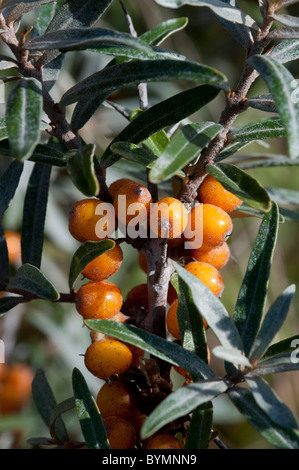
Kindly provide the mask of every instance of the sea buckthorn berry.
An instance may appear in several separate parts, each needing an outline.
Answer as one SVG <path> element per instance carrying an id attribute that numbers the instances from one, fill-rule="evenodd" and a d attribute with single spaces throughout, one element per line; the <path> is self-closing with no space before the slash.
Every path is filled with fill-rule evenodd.
<path id="1" fill-rule="evenodd" d="M 90 281 L 83 285 L 82 285 L 76 294 L 76 308 L 79 314 L 85 319 L 103 319 L 112 317 L 118 313 L 121 309 L 123 301 L 120 289 L 114 284 L 108 281 L 102 281 L 98 282 L 94 281 Z"/>
<path id="2" fill-rule="evenodd" d="M 242 200 L 223 187 L 221 183 L 216 180 L 212 175 L 207 175 L 204 179 L 199 188 L 198 193 L 198 200 L 203 203 L 212 204 L 222 208 L 225 212 L 229 213 L 238 208 L 242 204 Z"/>
<path id="3" fill-rule="evenodd" d="M 144 350 L 134 345 L 128 344 L 126 343 L 127 347 L 128 346 L 132 353 L 132 360 L 131 367 L 138 367 L 140 362 L 140 360 L 144 355 Z"/>
<path id="4" fill-rule="evenodd" d="M 199 261 L 195 261 L 189 263 L 185 265 L 185 269 L 189 272 L 194 275 L 204 283 L 216 296 L 216 297 L 220 297 L 223 291 L 224 287 L 224 281 L 219 271 L 213 266 L 208 263 Z"/>
<path id="5" fill-rule="evenodd" d="M 190 251 L 190 255 L 197 261 L 201 261 L 206 262 L 212 265 L 219 270 L 223 268 L 228 262 L 230 258 L 230 250 L 228 245 L 225 241 L 222 245 L 215 247 L 208 251 L 200 249 L 195 249 Z"/>
<path id="6" fill-rule="evenodd" d="M 110 206 L 99 199 L 88 198 L 76 202 L 71 209 L 69 216 L 69 230 L 72 236 L 77 240 L 81 242 L 84 242 L 88 240 L 93 241 L 100 241 L 98 240 L 111 237 L 115 230 L 115 219 L 114 212 Z"/>
<path id="7" fill-rule="evenodd" d="M 138 183 L 132 182 L 128 182 L 121 186 L 115 193 L 113 200 L 113 204 L 117 218 L 123 225 L 128 225 L 130 221 L 136 217 L 139 224 L 143 223 L 147 219 L 150 209 L 150 205 L 152 202 L 152 198 L 148 189 L 144 186 Z"/>
<path id="8" fill-rule="evenodd" d="M 128 293 L 125 301 L 126 307 L 134 307 L 132 306 L 148 308 L 148 288 L 147 284 L 143 283 L 133 287 Z"/>
<path id="9" fill-rule="evenodd" d="M 3 365 L 0 381 L 0 415 L 6 415 L 20 411 L 28 401 L 31 395 L 31 388 L 33 377 L 33 372 L 31 368 L 25 364 Z"/>
<path id="10" fill-rule="evenodd" d="M 13 265 L 17 264 L 21 262 L 21 237 L 20 233 L 13 231 L 6 231 L 5 229 L 4 233 L 6 240 L 8 253 L 9 263 Z"/>
<path id="11" fill-rule="evenodd" d="M 110 416 L 116 416 L 121 418 L 130 420 L 133 417 L 137 415 L 138 411 L 136 404 L 136 399 L 133 394 L 129 387 L 122 382 L 114 382 L 112 383 L 105 383 L 101 388 L 98 393 L 96 400 L 100 413 L 103 418 Z"/>
<path id="12" fill-rule="evenodd" d="M 144 447 L 146 449 L 180 449 L 182 448 L 178 440 L 173 435 L 165 433 L 161 433 L 154 436 L 150 438 L 145 442 Z"/>
<path id="13" fill-rule="evenodd" d="M 186 227 L 188 222 L 188 214 L 186 208 L 179 200 L 172 197 L 165 197 L 153 204 L 150 213 L 150 227 L 153 234 L 160 238 L 176 239 L 182 234 Z"/>
<path id="14" fill-rule="evenodd" d="M 210 204 L 199 204 L 192 209 L 189 215 L 188 227 L 186 229 L 184 233 L 185 239 L 191 242 L 194 241 L 194 245 L 189 248 L 194 249 L 200 248 L 203 250 L 209 250 L 217 246 L 222 245 L 231 234 L 233 229 L 232 221 L 229 215 L 221 208 Z M 196 240 L 197 236 L 195 235 L 196 230 L 201 230 L 202 239 L 202 243 L 197 244 Z M 201 239 L 201 235 L 197 238 Z"/>
<path id="15" fill-rule="evenodd" d="M 120 374 L 128 370 L 131 366 L 133 356 L 131 351 L 128 346 L 118 340 L 110 339 L 103 339 L 105 340 L 93 342 L 87 349 L 85 355 L 85 367 L 95 376 L 104 380 L 115 374 Z"/>
<path id="16" fill-rule="evenodd" d="M 176 299 L 170 306 L 167 313 L 166 320 L 167 328 L 170 333 L 177 339 L 180 341 L 181 337 L 179 329 L 179 325 L 177 315 L 178 303 L 178 299 Z M 209 328 L 208 327 L 208 326 L 205 319 L 203 317 L 203 321 L 205 329 Z"/>
<path id="17" fill-rule="evenodd" d="M 122 418 L 115 416 L 110 416 L 103 419 L 103 423 L 106 430 L 107 436 L 111 449 L 133 449 L 135 446 L 137 438 L 136 432 L 132 424 L 128 421 Z"/>
<path id="18" fill-rule="evenodd" d="M 130 179 L 126 178 L 122 178 L 120 179 L 119 179 L 110 184 L 108 189 L 113 197 L 114 197 L 115 193 L 125 184 L 127 183 L 131 183 L 134 182 Z"/>
<path id="19" fill-rule="evenodd" d="M 113 248 L 107 251 L 96 258 L 89 263 L 85 268 L 82 273 L 85 277 L 93 281 L 102 281 L 110 277 L 118 271 L 122 264 L 123 258 L 123 253 L 121 248 L 117 243 Z"/>
<path id="20" fill-rule="evenodd" d="M 183 244 L 184 240 L 184 236 L 182 235 L 176 238 L 169 239 L 168 238 L 167 243 L 170 248 L 174 248 L 179 246 Z"/>

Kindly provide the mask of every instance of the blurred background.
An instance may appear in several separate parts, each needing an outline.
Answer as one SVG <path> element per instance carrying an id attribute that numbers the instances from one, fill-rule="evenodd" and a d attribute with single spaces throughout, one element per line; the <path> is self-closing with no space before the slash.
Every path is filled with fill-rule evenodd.
<path id="1" fill-rule="evenodd" d="M 35 371 L 40 368 L 44 370 L 58 403 L 72 396 L 71 375 L 74 367 L 78 367 L 84 375 L 92 393 L 97 394 L 102 383 L 85 370 L 83 355 L 90 342 L 89 334 L 73 305 L 35 301 L 25 305 L 19 305 L 0 318 L 0 338 L 4 339 L 6 363 L 26 363 Z M 160 7 L 152 0 L 125 0 L 125 4 L 131 16 L 138 35 L 167 19 L 184 16 L 190 18 L 187 27 L 166 40 L 161 46 L 173 50 L 201 63 L 214 67 L 226 75 L 233 89 L 241 73 L 245 57 L 244 52 L 207 8 L 184 7 L 174 11 Z M 41 269 L 54 284 L 60 292 L 68 292 L 68 273 L 72 256 L 79 245 L 68 232 L 68 215 L 71 205 L 84 196 L 73 185 L 65 170 L 53 168 L 45 228 L 44 248 Z M 234 231 L 229 242 L 232 258 L 222 272 L 226 286 L 221 300 L 232 315 L 250 253 L 260 224 L 260 218 L 234 218 Z M 268 295 L 267 306 L 290 284 L 298 284 L 299 277 L 298 222 L 287 221 L 280 225 L 278 242 L 273 261 Z M 229 447 L 238 449 L 269 448 L 269 444 L 244 420 L 224 396 L 214 401 L 214 428 Z M 33 402 L 29 399 L 21 412 L 0 416 L 0 448 L 30 448 L 26 439 L 39 436 L 48 437 L 49 433 L 38 414 Z M 70 52 L 66 54 L 58 81 L 52 91 L 55 100 L 59 100 L 64 92 L 79 81 L 104 67 L 112 58 L 93 52 Z M 80 132 L 85 142 L 96 144 L 98 157 L 111 141 L 127 124 L 127 120 L 113 109 L 102 105 Z M 137 252 L 129 246 L 122 245 L 124 252 L 124 262 L 119 272 L 109 279 L 118 285 L 124 297 L 132 287 L 147 280 L 137 261 Z M 284 167 L 249 170 L 266 187 L 276 187 L 298 190 L 298 169 Z M 269 380 L 278 394 L 288 405 L 299 420 L 299 372 L 272 375 Z M 5 215 L 3 223 L 5 230 L 20 232 L 25 191 L 32 168 L 31 162 L 26 162 L 24 172 L 16 195 Z M 148 84 L 149 106 L 192 86 L 189 82 Z M 115 0 L 96 26 L 127 32 L 127 25 L 119 2 Z M 133 176 L 138 181 L 145 181 L 145 170 L 137 165 L 120 162 L 108 169 L 108 183 L 122 177 Z M 221 93 L 214 101 L 192 116 L 185 122 L 196 122 L 210 120 L 218 121 L 224 102 Z M 271 153 L 288 155 L 284 140 L 274 139 L 249 145 L 242 153 Z M 276 340 L 280 340 L 299 332 L 299 293 L 295 297 L 288 317 Z M 132 110 L 140 106 L 136 87 L 128 87 L 112 94 L 109 99 Z M 75 411 L 70 411 L 63 416 L 72 439 L 81 439 L 81 434 Z M 234 125 L 238 126 L 269 115 L 250 108 L 239 117 Z M 257 0 L 239 2 L 243 9 L 259 22 L 260 17 Z M 258 79 L 250 92 L 250 97 L 267 91 L 264 82 Z M 217 374 L 222 374 L 224 365 L 212 355 L 211 364 Z M 0 175 L 4 172 L 10 160 L 0 155 Z M 35 14 L 27 14 L 23 20 L 24 26 L 33 24 Z M 290 63 L 288 68 L 298 78 L 298 64 Z M 212 333 L 208 331 L 208 342 L 211 348 L 217 343 Z M 161 194 L 171 193 L 171 186 L 167 184 L 161 187 Z M 70 105 L 66 110 L 70 118 L 73 109 Z M 296 14 L 295 5 L 288 13 Z M 0 71 L 2 77 L 7 76 L 7 71 Z M 5 93 L 9 93 L 11 85 L 7 85 Z M 12 271 L 18 267 L 18 261 L 12 267 Z M 174 374 L 174 382 L 180 382 Z M 2 104 L 1 115 L 5 110 Z"/>

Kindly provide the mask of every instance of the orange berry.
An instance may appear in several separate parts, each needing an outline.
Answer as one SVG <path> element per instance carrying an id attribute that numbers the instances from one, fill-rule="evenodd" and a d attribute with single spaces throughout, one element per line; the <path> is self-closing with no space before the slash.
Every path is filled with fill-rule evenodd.
<path id="1" fill-rule="evenodd" d="M 225 212 L 229 213 L 238 208 L 242 204 L 242 200 L 229 191 L 224 188 L 221 183 L 216 180 L 212 175 L 207 175 L 204 179 L 200 186 L 198 190 L 198 200 L 203 203 L 207 204 L 212 204 L 222 208 Z"/>
<path id="2" fill-rule="evenodd" d="M 5 365 L 2 369 L 0 384 L 0 416 L 17 412 L 21 410 L 27 402 L 31 395 L 31 386 L 33 378 L 33 372 L 31 368 L 25 364 Z"/>
<path id="3" fill-rule="evenodd" d="M 85 277 L 93 281 L 102 281 L 110 277 L 118 271 L 121 266 L 123 259 L 123 254 L 122 250 L 117 243 L 112 249 L 107 251 L 90 262 L 85 268 L 82 273 Z"/>
<path id="4" fill-rule="evenodd" d="M 138 437 L 140 437 L 140 435 L 141 429 L 144 423 L 147 416 L 146 414 L 141 414 L 137 413 L 137 415 L 130 420 L 130 421 L 134 427 Z"/>
<path id="5" fill-rule="evenodd" d="M 120 374 L 128 370 L 131 366 L 133 356 L 131 350 L 123 343 L 117 340 L 111 339 L 104 339 L 104 340 L 93 342 L 87 349 L 85 355 L 85 366 L 93 375 L 101 379 L 107 379 L 114 374 Z"/>
<path id="6" fill-rule="evenodd" d="M 108 439 L 111 449 L 133 449 L 136 443 L 137 438 L 135 429 L 132 424 L 128 421 L 122 418 L 115 416 L 110 416 L 103 419 L 103 423 L 105 427 Z"/>
<path id="7" fill-rule="evenodd" d="M 178 299 L 176 299 L 170 306 L 167 313 L 166 320 L 167 328 L 170 333 L 177 339 L 180 341 L 181 337 L 179 329 L 179 325 L 177 315 L 178 303 Z M 203 317 L 203 321 L 205 329 L 209 328 L 208 327 L 208 326 L 205 319 Z"/>
<path id="8" fill-rule="evenodd" d="M 81 242 L 84 242 L 88 240 L 93 241 L 98 241 L 101 239 L 109 238 L 115 230 L 115 221 L 114 210 L 109 209 L 109 205 L 98 199 L 94 198 L 88 198 L 76 202 L 71 209 L 69 216 L 69 230 L 72 236 L 77 240 Z"/>
<path id="9" fill-rule="evenodd" d="M 208 263 L 200 261 L 189 262 L 184 268 L 189 272 L 194 275 L 204 283 L 216 296 L 216 297 L 220 297 L 223 291 L 224 287 L 224 281 L 219 271 L 213 266 Z"/>
<path id="10" fill-rule="evenodd" d="M 168 239 L 167 242 L 168 246 L 171 248 L 177 247 L 183 244 L 184 240 L 184 236 L 182 235 L 176 238 Z"/>
<path id="11" fill-rule="evenodd" d="M 11 265 L 17 264 L 21 262 L 21 236 L 18 232 L 12 231 L 6 231 L 5 229 L 4 233 L 6 240 L 8 253 L 9 261 Z"/>
<path id="12" fill-rule="evenodd" d="M 147 219 L 150 209 L 150 205 L 152 202 L 152 198 L 148 189 L 143 185 L 133 182 L 128 182 L 121 186 L 115 193 L 113 200 L 113 204 L 117 218 L 122 224 L 128 225 L 131 220 L 138 216 L 138 223 L 141 224 Z"/>
<path id="13" fill-rule="evenodd" d="M 191 247 L 193 249 L 201 248 L 201 250 L 209 250 L 217 246 L 222 245 L 231 234 L 233 227 L 231 218 L 222 208 L 209 204 L 199 204 L 192 209 L 189 215 L 188 227 L 186 229 L 184 233 L 185 238 L 189 241 L 193 240 L 196 246 L 196 238 L 195 231 L 198 230 L 202 230 L 202 245 Z"/>
<path id="14" fill-rule="evenodd" d="M 135 397 L 128 386 L 121 382 L 115 382 L 113 383 L 105 383 L 101 388 L 98 393 L 96 400 L 99 410 L 103 418 L 110 416 L 116 416 L 125 419 L 130 419 L 138 413 Z"/>
<path id="15" fill-rule="evenodd" d="M 84 319 L 103 319 L 112 317 L 120 311 L 123 303 L 122 295 L 119 288 L 114 284 L 108 281 L 102 281 L 98 282 L 94 281 L 90 281 L 83 285 L 82 285 L 76 294 L 76 308 L 80 315 L 82 315 Z"/>
<path id="16" fill-rule="evenodd" d="M 110 184 L 109 189 L 110 192 L 113 197 L 114 197 L 115 193 L 125 184 L 127 183 L 131 183 L 134 182 L 130 179 L 126 178 L 123 178 L 119 179 Z"/>
<path id="17" fill-rule="evenodd" d="M 125 302 L 127 307 L 134 307 L 132 306 L 148 308 L 148 288 L 147 284 L 143 283 L 133 287 L 128 293 Z"/>
<path id="18" fill-rule="evenodd" d="M 182 448 L 178 440 L 173 435 L 165 433 L 155 435 L 147 440 L 144 446 L 145 449 L 180 449 Z"/>
<path id="19" fill-rule="evenodd" d="M 132 353 L 132 360 L 131 367 L 138 367 L 140 362 L 140 357 L 141 359 L 144 355 L 144 350 L 134 345 L 128 344 L 126 343 L 127 347 L 128 346 Z"/>
<path id="20" fill-rule="evenodd" d="M 165 197 L 156 202 L 152 207 L 150 213 L 150 227 L 153 234 L 158 237 L 162 238 L 175 239 L 181 236 L 187 225 L 188 219 L 188 214 L 186 208 L 179 200 L 172 197 Z"/>
<path id="21" fill-rule="evenodd" d="M 228 262 L 230 258 L 230 250 L 228 244 L 225 242 L 221 245 L 213 248 L 207 251 L 200 249 L 195 249 L 190 251 L 191 256 L 197 261 L 201 261 L 209 263 L 217 269 L 222 269 Z"/>

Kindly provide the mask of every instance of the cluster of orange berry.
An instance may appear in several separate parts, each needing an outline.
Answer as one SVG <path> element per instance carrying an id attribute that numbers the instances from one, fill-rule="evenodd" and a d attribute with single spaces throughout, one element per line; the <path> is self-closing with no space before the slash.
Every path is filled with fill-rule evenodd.
<path id="1" fill-rule="evenodd" d="M 219 270 L 225 266 L 231 254 L 226 240 L 232 232 L 232 221 L 229 213 L 237 208 L 242 201 L 228 191 L 209 174 L 204 180 L 198 192 L 198 204 L 188 213 L 183 203 L 173 197 L 165 197 L 153 203 L 149 190 L 144 186 L 129 179 L 120 179 L 108 186 L 113 199 L 114 217 L 118 224 L 128 225 L 136 215 L 136 211 L 143 215 L 137 219 L 139 224 L 150 219 L 150 231 L 154 236 L 167 239 L 170 259 L 173 250 L 178 250 L 183 255 L 179 258 L 187 261 L 184 267 L 207 285 L 216 296 L 220 296 L 224 287 L 224 282 Z M 85 364 L 87 369 L 98 378 L 107 381 L 100 390 L 96 401 L 103 417 L 111 448 L 134 448 L 144 416 L 136 407 L 135 398 L 125 384 L 114 379 L 133 367 L 137 367 L 144 352 L 138 348 L 102 334 L 90 331 L 91 343 L 85 352 Z M 76 291 L 76 310 L 85 319 L 107 319 L 119 322 L 127 322 L 129 309 L 143 309 L 146 315 L 149 301 L 147 284 L 139 284 L 129 292 L 124 302 L 119 288 L 107 279 L 120 269 L 123 259 L 123 253 L 118 243 L 114 247 L 89 263 L 82 272 L 83 276 L 89 280 Z M 102 222 L 101 228 L 107 235 L 101 239 L 112 237 L 115 228 L 115 221 L 108 218 L 103 219 L 103 213 L 97 209 L 104 202 L 98 199 L 88 198 L 75 203 L 71 210 L 69 220 L 69 230 L 73 237 L 80 242 L 100 240 L 96 229 L 98 224 Z M 169 307 L 165 321 L 169 332 L 175 338 L 180 340 L 180 335 L 177 316 L 178 301 L 175 289 L 169 283 L 168 298 Z M 170 434 L 157 434 L 143 444 L 144 448 L 180 448 L 180 442 Z M 199 219 L 202 238 L 202 246 L 187 250 L 183 248 L 185 239 L 191 241 Z M 145 256 L 139 252 L 139 265 L 147 274 L 147 269 Z M 119 202 L 121 196 L 125 196 L 125 206 L 120 209 Z"/>

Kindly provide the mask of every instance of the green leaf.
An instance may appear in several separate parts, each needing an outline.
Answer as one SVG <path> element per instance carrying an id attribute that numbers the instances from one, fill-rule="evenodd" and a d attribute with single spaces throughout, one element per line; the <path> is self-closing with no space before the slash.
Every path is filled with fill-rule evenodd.
<path id="1" fill-rule="evenodd" d="M 1 221 L 4 213 L 7 209 L 13 198 L 21 177 L 23 169 L 23 163 L 21 162 L 13 161 L 8 167 L 4 173 L 1 177 L 0 182 L 0 221 Z"/>
<path id="2" fill-rule="evenodd" d="M 40 270 L 36 267 L 32 265 L 28 264 L 23 264 L 17 271 L 14 277 L 10 282 L 7 287 L 7 291 L 25 295 L 27 294 L 32 295 L 35 297 L 47 300 L 54 301 L 59 300 L 59 293 L 53 285 Z"/>
<path id="3" fill-rule="evenodd" d="M 214 295 L 208 287 L 192 274 L 175 262 L 174 261 L 174 266 L 178 274 L 189 287 L 192 294 L 193 301 L 197 308 L 217 337 L 222 345 L 226 347 L 238 350 L 242 353 L 243 349 L 242 342 L 237 329 L 221 301 Z"/>
<path id="4" fill-rule="evenodd" d="M 221 346 L 217 346 L 213 348 L 212 352 L 215 356 L 233 364 L 237 366 L 240 365 L 251 368 L 251 364 L 247 358 L 244 354 L 241 354 L 239 350 L 231 349 L 233 348 L 228 348 Z"/>
<path id="5" fill-rule="evenodd" d="M 284 127 L 286 132 L 286 136 L 290 157 L 293 159 L 299 157 L 299 101 L 296 95 L 298 86 L 297 82 L 290 72 L 281 64 L 277 60 L 267 56 L 260 56 L 256 55 L 249 59 L 249 63 L 258 71 L 267 84 L 273 97 Z"/>
<path id="6" fill-rule="evenodd" d="M 81 429 L 88 449 L 110 449 L 106 433 L 100 413 L 94 399 L 91 395 L 83 375 L 77 368 L 74 368 L 72 376 L 72 381 L 78 416 L 79 417 Z"/>
<path id="7" fill-rule="evenodd" d="M 191 420 L 189 428 L 186 437 L 184 449 L 207 449 L 210 439 L 213 426 L 213 409 L 212 402 L 209 401 L 200 406 L 193 411 Z"/>
<path id="8" fill-rule="evenodd" d="M 286 372 L 295 371 L 299 370 L 298 347 L 299 343 L 298 340 L 295 340 L 292 351 L 284 354 L 278 354 L 269 359 L 263 360 L 258 361 L 255 370 L 250 374 L 257 376 L 263 375 L 267 375 Z M 292 342 L 289 344 L 293 344 Z"/>
<path id="9" fill-rule="evenodd" d="M 27 188 L 24 202 L 22 228 L 21 242 L 22 262 L 31 264 L 39 268 L 41 263 L 42 253 L 44 238 L 44 229 L 47 206 L 51 172 L 52 166 L 36 163 L 30 177 Z"/>
<path id="10" fill-rule="evenodd" d="M 289 15 L 282 14 L 276 15 L 277 14 L 272 14 L 271 17 L 272 18 L 282 24 L 289 27 L 295 27 L 299 28 L 299 18 Z"/>
<path id="11" fill-rule="evenodd" d="M 222 393 L 226 392 L 228 386 L 224 379 L 212 378 L 201 382 L 196 382 L 181 388 L 167 396 L 154 410 L 145 421 L 141 431 L 141 439 L 146 439 L 170 422 L 193 411 L 197 407 L 211 400 Z"/>
<path id="12" fill-rule="evenodd" d="M 9 260 L 8 249 L 5 234 L 3 227 L 0 224 L 0 280 L 3 284 L 4 285 L 8 283 L 9 282 L 10 274 L 10 264 Z"/>
<path id="13" fill-rule="evenodd" d="M 111 249 L 115 246 L 115 242 L 112 240 L 102 240 L 97 242 L 89 241 L 82 244 L 77 250 L 73 256 L 71 263 L 69 274 L 69 286 L 71 290 L 73 287 L 78 278 L 88 263 L 102 254 Z"/>
<path id="14" fill-rule="evenodd" d="M 34 29 L 32 33 L 32 36 L 40 36 L 44 34 L 49 24 L 53 17 L 56 7 L 57 6 L 52 3 L 48 3 L 50 4 L 43 5 L 39 8 L 34 26 Z"/>
<path id="15" fill-rule="evenodd" d="M 189 124 L 179 129 L 174 135 L 162 154 L 160 156 L 153 165 L 149 174 L 149 178 L 151 182 L 156 184 L 169 179 L 190 162 L 197 157 L 202 150 L 223 128 L 223 126 L 210 122 Z"/>
<path id="16" fill-rule="evenodd" d="M 224 1 L 216 0 L 210 0 L 206 1 L 198 0 L 154 0 L 159 5 L 170 8 L 179 8 L 185 5 L 210 8 L 214 14 L 232 23 L 242 24 L 254 29 L 259 29 L 258 26 L 252 18 L 248 15 L 242 12 L 240 9 L 233 6 Z"/>
<path id="17" fill-rule="evenodd" d="M 138 145 L 126 142 L 117 142 L 112 144 L 110 148 L 113 154 L 120 158 L 124 158 L 128 160 L 139 164 L 147 168 L 151 168 L 155 161 L 156 161 L 157 157 L 151 150 L 147 148 L 143 145 Z"/>
<path id="18" fill-rule="evenodd" d="M 232 142 L 247 141 L 247 142 L 262 139 L 274 138 L 278 138 L 285 137 L 286 131 L 281 119 L 277 117 L 272 117 L 270 118 L 263 118 L 246 125 L 239 128 L 233 128 L 230 132 L 230 139 Z"/>
<path id="19" fill-rule="evenodd" d="M 275 45 L 275 47 L 270 51 L 269 56 L 277 60 L 281 63 L 285 63 L 296 60 L 299 58 L 299 40 L 297 39 L 292 39 L 290 40 L 285 40 Z"/>
<path id="20" fill-rule="evenodd" d="M 68 157 L 67 166 L 68 172 L 75 186 L 85 195 L 90 197 L 95 196 L 99 193 L 99 183 L 96 176 L 94 165 L 94 160 L 95 144 L 90 144 L 80 149 L 76 150 L 72 150 L 68 152 Z"/>
<path id="21" fill-rule="evenodd" d="M 7 101 L 6 118 L 7 129 L 11 148 L 14 155 L 17 160 L 28 159 L 31 155 L 35 147 L 39 142 L 40 138 L 40 125 L 42 114 L 42 92 L 41 83 L 35 79 L 31 78 L 21 78 L 11 92 Z"/>
<path id="22" fill-rule="evenodd" d="M 280 294 L 275 301 L 271 306 L 268 311 L 264 319 L 260 329 L 250 351 L 249 357 L 251 360 L 262 357 L 271 342 L 280 329 L 288 313 L 291 302 L 295 293 L 295 286 L 291 285 Z"/>
<path id="23" fill-rule="evenodd" d="M 65 167 L 67 163 L 67 159 L 64 154 L 60 151 L 43 144 L 38 144 L 35 148 L 30 158 L 28 158 L 28 161 L 56 166 Z M 5 157 L 14 158 L 14 155 L 8 140 L 0 141 L 0 155 Z M 16 162 L 20 165 L 21 163 Z"/>
<path id="24" fill-rule="evenodd" d="M 99 331 L 109 336 L 112 336 L 127 343 L 132 344 L 157 357 L 174 365 L 184 368 L 192 374 L 197 377 L 209 378 L 214 377 L 214 373 L 207 364 L 194 354 L 184 349 L 177 344 L 145 331 L 132 325 L 123 324 L 107 320 L 86 320 L 85 322 L 88 327 L 96 331 Z"/>
<path id="25" fill-rule="evenodd" d="M 12 297 L 6 296 L 0 298 L 0 317 L 1 319 L 1 315 L 7 312 L 13 308 L 20 303 L 21 303 L 24 301 L 23 297 L 16 296 Z"/>
<path id="26" fill-rule="evenodd" d="M 168 126 L 173 125 L 192 114 L 215 98 L 220 91 L 210 86 L 204 85 L 180 93 L 157 104 L 142 113 L 122 131 L 116 137 L 105 151 L 101 159 L 101 167 L 107 167 L 117 162 L 119 158 L 111 154 L 110 149 L 110 145 L 120 141 L 126 141 L 137 144 L 143 141 L 155 133 Z"/>
<path id="27" fill-rule="evenodd" d="M 51 424 L 51 414 L 53 409 L 57 406 L 57 402 L 43 370 L 39 369 L 36 373 L 34 378 L 32 382 L 32 394 L 35 405 L 39 413 L 47 427 L 50 428 Z M 60 416 L 55 423 L 55 432 L 56 434 L 62 442 L 66 442 L 70 440 L 64 423 Z"/>
<path id="28" fill-rule="evenodd" d="M 57 420 L 61 417 L 62 414 L 72 409 L 76 406 L 74 397 L 72 397 L 65 400 L 54 407 L 51 412 L 50 419 L 50 433 L 53 438 L 59 438 L 56 433 L 56 428 L 55 430 Z"/>
<path id="29" fill-rule="evenodd" d="M 242 168 L 243 170 L 257 168 L 277 167 L 286 166 L 299 166 L 299 159 L 294 160 L 290 160 L 290 158 L 286 156 L 282 155 L 271 154 L 263 155 L 265 154 L 256 155 L 256 160 L 253 159 L 253 161 L 247 163 L 243 163 L 239 164 L 239 168 Z M 275 193 L 275 188 L 265 188 L 268 193 L 270 197 Z M 275 194 L 279 197 L 278 193 Z M 258 159 L 259 157 L 260 155 L 260 159 Z M 275 200 L 275 196 L 273 199 Z"/>
<path id="30" fill-rule="evenodd" d="M 7 3 L 12 3 L 17 5 L 15 6 L 14 6 L 12 10 L 9 14 L 7 18 L 7 23 L 9 24 L 14 22 L 20 20 L 23 15 L 33 10 L 34 9 L 38 8 L 42 5 L 45 5 L 53 2 L 55 0 L 35 0 L 31 1 L 22 0 L 18 1 L 12 1 Z"/>
<path id="31" fill-rule="evenodd" d="M 234 314 L 234 321 L 243 341 L 245 354 L 248 355 L 257 334 L 262 316 L 266 298 L 274 249 L 276 244 L 278 229 L 278 206 L 273 201 L 271 210 L 264 215 L 253 249 L 251 253 L 246 272 L 239 292 Z"/>
<path id="32" fill-rule="evenodd" d="M 150 150 L 158 157 L 162 154 L 168 144 L 169 144 L 170 140 L 167 134 L 164 129 L 162 129 L 152 135 L 143 142 L 144 145 Z"/>
<path id="33" fill-rule="evenodd" d="M 225 76 L 216 70 L 209 67 L 194 62 L 166 59 L 164 60 L 148 60 L 128 62 L 106 68 L 86 78 L 67 91 L 62 97 L 60 103 L 61 106 L 66 106 L 83 99 L 89 99 L 93 96 L 113 91 L 126 86 L 135 85 L 144 82 L 157 82 L 173 80 L 188 80 L 212 85 L 216 87 L 226 89 L 227 85 Z"/>
<path id="34" fill-rule="evenodd" d="M 249 145 L 250 142 L 242 141 L 240 142 L 236 142 L 232 144 L 227 145 L 223 151 L 219 153 L 215 160 L 215 163 L 217 163 L 229 157 L 248 145 Z"/>
<path id="35" fill-rule="evenodd" d="M 279 355 L 285 355 L 289 354 L 289 356 L 294 349 L 294 346 L 292 346 L 292 343 L 296 341 L 299 346 L 299 335 L 295 335 L 291 337 L 280 341 L 271 345 L 266 351 L 263 355 L 261 360 L 259 362 L 266 360 L 271 359 L 275 356 Z"/>
<path id="36" fill-rule="evenodd" d="M 136 49 L 143 52 L 147 58 L 155 55 L 151 47 L 146 42 L 139 38 L 138 39 L 134 38 L 129 34 L 116 32 L 106 28 L 93 28 L 89 29 L 85 28 L 75 28 L 47 33 L 42 36 L 34 38 L 27 42 L 22 48 L 32 50 L 44 50 L 59 49 L 64 51 L 71 50 L 77 50 L 96 49 L 103 45 L 103 47 L 114 46 L 122 46 L 125 48 Z"/>
<path id="37" fill-rule="evenodd" d="M 253 108 L 272 113 L 277 113 L 277 110 L 273 99 L 271 94 L 265 94 L 261 95 L 255 96 L 246 101 L 246 105 Z"/>
<path id="38" fill-rule="evenodd" d="M 247 49 L 249 49 L 253 43 L 253 38 L 250 30 L 248 26 L 235 22 L 230 19 L 226 19 L 221 16 L 216 14 L 218 20 L 227 30 L 241 45 Z M 223 0 L 222 4 L 223 3 L 227 4 L 241 12 L 241 11 L 236 0 Z"/>
<path id="39" fill-rule="evenodd" d="M 182 17 L 180 18 L 176 18 L 167 20 L 163 22 L 146 32 L 139 36 L 139 38 L 151 45 L 159 45 L 167 38 L 172 34 L 184 28 L 188 23 L 188 17 Z"/>
<path id="40" fill-rule="evenodd" d="M 279 204 L 284 205 L 290 205 L 299 206 L 299 191 L 289 189 L 285 188 L 267 188 L 267 192 L 271 197 L 274 200 Z M 299 163 L 299 162 L 294 162 L 298 165 Z"/>
<path id="41" fill-rule="evenodd" d="M 299 37 L 299 28 L 297 27 L 280 27 L 282 28 L 277 28 L 273 30 L 269 33 L 268 38 L 269 40 L 284 39 L 298 39 Z"/>
<path id="42" fill-rule="evenodd" d="M 261 409 L 270 417 L 272 421 L 280 426 L 287 428 L 298 428 L 298 425 L 294 416 L 290 409 L 280 400 L 272 388 L 268 384 L 265 380 L 259 377 L 254 377 L 247 374 L 245 378 L 246 381 L 249 386 L 254 398 Z"/>
<path id="43" fill-rule="evenodd" d="M 292 429 L 287 429 L 280 426 L 273 421 L 263 409 L 258 406 L 250 391 L 240 387 L 233 387 L 228 394 L 234 404 L 241 413 L 247 420 L 253 428 L 257 430 L 270 444 L 279 449 L 299 449 L 299 437 L 298 432 Z"/>
<path id="44" fill-rule="evenodd" d="M 233 165 L 224 163 L 219 163 L 215 165 L 208 164 L 207 167 L 208 172 L 221 183 L 223 187 L 237 196 L 249 206 L 265 212 L 269 211 L 271 204 L 270 198 L 264 187 L 253 177 L 239 168 Z"/>

